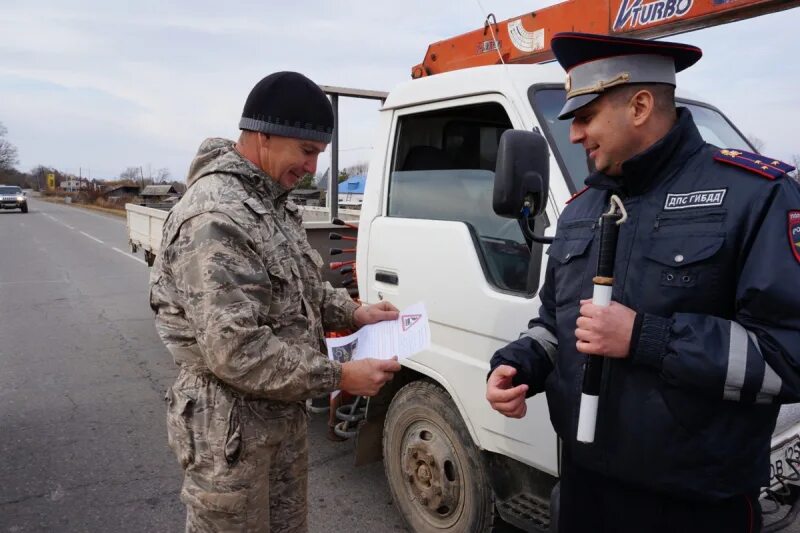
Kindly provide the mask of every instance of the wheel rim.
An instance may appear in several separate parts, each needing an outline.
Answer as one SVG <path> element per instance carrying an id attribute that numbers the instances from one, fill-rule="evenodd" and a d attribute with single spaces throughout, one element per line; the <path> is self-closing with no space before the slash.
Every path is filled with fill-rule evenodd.
<path id="1" fill-rule="evenodd" d="M 404 485 L 409 501 L 421 512 L 417 513 L 434 527 L 444 529 L 450 527 L 458 521 L 463 511 L 465 495 L 461 487 L 463 476 L 461 461 L 452 442 L 439 426 L 430 421 L 415 421 L 405 429 L 402 440 L 402 456 L 400 464 L 405 482 Z"/>

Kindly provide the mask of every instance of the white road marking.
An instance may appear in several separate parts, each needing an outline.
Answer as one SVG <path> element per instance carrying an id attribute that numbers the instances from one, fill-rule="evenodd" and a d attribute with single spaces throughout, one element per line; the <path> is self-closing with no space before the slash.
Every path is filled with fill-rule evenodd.
<path id="1" fill-rule="evenodd" d="M 143 264 L 147 265 L 146 261 L 142 260 L 142 259 L 122 250 L 118 248 L 114 247 L 113 246 L 113 250 L 122 254 Z"/>
<path id="2" fill-rule="evenodd" d="M 76 229 L 72 226 L 61 221 L 57 219 L 54 219 L 56 222 L 67 228 L 71 230 L 72 230 Z"/>
<path id="3" fill-rule="evenodd" d="M 80 232 L 80 233 L 89 238 L 101 244 L 105 244 L 103 243 L 105 242 L 85 232 L 81 231 Z"/>
<path id="4" fill-rule="evenodd" d="M 48 214 L 44 215 L 49 218 L 55 222 L 71 230 L 72 230 L 76 229 L 74 227 Z"/>
<path id="5" fill-rule="evenodd" d="M 140 258 L 116 247 L 112 247 L 113 250 L 123 255 L 140 263 L 147 265 L 147 262 Z M 75 230 L 75 228 L 46 213 L 42 213 L 47 217 L 56 222 L 72 230 Z M 113 220 L 112 218 L 99 215 L 82 210 L 78 210 L 78 212 L 97 217 L 107 221 L 109 220 Z M 103 241 L 83 231 L 78 232 L 100 244 L 105 244 Z"/>

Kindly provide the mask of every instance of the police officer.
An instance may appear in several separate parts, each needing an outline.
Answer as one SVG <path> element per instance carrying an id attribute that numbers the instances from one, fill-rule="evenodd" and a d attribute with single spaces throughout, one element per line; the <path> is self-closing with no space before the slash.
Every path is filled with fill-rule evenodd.
<path id="1" fill-rule="evenodd" d="M 740 150 L 721 150 L 703 141 L 688 109 L 674 107 L 675 73 L 697 62 L 702 51 L 690 45 L 564 32 L 552 38 L 554 55 L 567 72 L 567 100 L 559 118 L 571 120 L 570 141 L 582 144 L 597 170 L 586 179 L 587 188 L 562 211 L 548 260 L 539 313 L 521 338 L 494 353 L 486 395 L 493 408 L 508 417 L 524 417 L 527 397 L 546 390 L 551 420 L 563 444 L 560 490 L 560 532 L 752 532 L 760 528 L 759 488 L 768 484 L 770 441 L 780 404 L 800 400 L 800 234 L 800 191 L 785 174 L 792 166 Z M 592 278 L 598 263 L 598 221 L 614 193 L 622 200 L 628 219 L 619 228 L 611 306 L 602 307 L 592 304 Z M 589 354 L 602 357 L 603 370 L 594 443 L 577 442 L 576 433 L 584 365 Z"/>
<path id="2" fill-rule="evenodd" d="M 328 99 L 317 85 L 299 73 L 279 72 L 261 79 L 248 96 L 240 123 L 240 140 L 208 139 L 202 143 L 189 171 L 187 192 L 170 213 L 164 225 L 162 249 L 151 274 L 151 305 L 156 313 L 156 329 L 181 370 L 167 393 L 168 439 L 185 472 L 181 498 L 187 507 L 187 531 L 306 532 L 308 450 L 305 399 L 340 389 L 359 395 L 374 395 L 400 367 L 397 362 L 369 359 L 341 363 L 329 360 L 323 352 L 323 327 L 342 330 L 397 317 L 397 310 L 388 302 L 366 307 L 354 303 L 344 289 L 334 290 L 321 276 L 322 257 L 308 244 L 298 208 L 287 200 L 288 193 L 306 173 L 315 173 L 318 156 L 332 139 L 333 113 Z"/>

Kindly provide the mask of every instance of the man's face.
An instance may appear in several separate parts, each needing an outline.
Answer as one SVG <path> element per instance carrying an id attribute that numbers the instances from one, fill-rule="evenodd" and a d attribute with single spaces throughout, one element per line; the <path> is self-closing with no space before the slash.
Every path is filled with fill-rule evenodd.
<path id="1" fill-rule="evenodd" d="M 590 103 L 576 111 L 570 128 L 570 142 L 582 144 L 597 170 L 612 176 L 622 174 L 622 163 L 638 153 L 637 133 L 633 125 L 633 113 L 628 101 L 620 101 L 606 94 L 599 97 Z"/>
<path id="2" fill-rule="evenodd" d="M 319 154 L 325 150 L 327 144 L 322 142 L 270 135 L 259 134 L 259 157 L 261 169 L 284 188 L 293 189 L 305 174 L 315 174 Z"/>

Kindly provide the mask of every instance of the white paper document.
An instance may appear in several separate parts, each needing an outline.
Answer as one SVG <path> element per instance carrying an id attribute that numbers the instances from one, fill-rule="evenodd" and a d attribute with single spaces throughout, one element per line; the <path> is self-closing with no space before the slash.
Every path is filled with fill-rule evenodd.
<path id="1" fill-rule="evenodd" d="M 430 332 L 427 312 L 422 302 L 410 306 L 400 312 L 400 316 L 397 320 L 381 322 L 364 326 L 359 331 L 346 337 L 326 338 L 326 342 L 330 359 L 342 362 L 366 358 L 389 359 L 395 356 L 403 359 L 430 347 Z"/>

